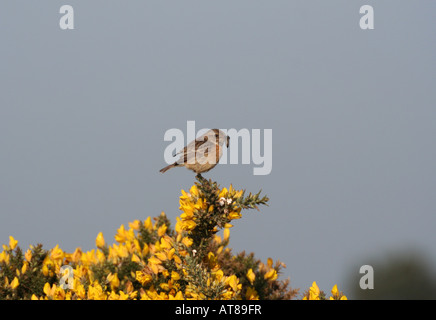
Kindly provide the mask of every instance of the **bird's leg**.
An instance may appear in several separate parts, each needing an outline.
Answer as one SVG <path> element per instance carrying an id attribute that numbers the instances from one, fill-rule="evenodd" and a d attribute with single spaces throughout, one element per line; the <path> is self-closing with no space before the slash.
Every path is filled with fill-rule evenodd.
<path id="1" fill-rule="evenodd" d="M 204 180 L 204 179 L 200 173 L 199 172 L 196 176 L 196 179 L 201 182 Z"/>

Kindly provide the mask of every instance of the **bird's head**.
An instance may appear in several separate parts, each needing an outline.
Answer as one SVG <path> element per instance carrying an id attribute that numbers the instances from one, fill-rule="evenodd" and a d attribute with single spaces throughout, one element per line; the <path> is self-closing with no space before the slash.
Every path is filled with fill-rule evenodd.
<path id="1" fill-rule="evenodd" d="M 222 131 L 218 129 L 212 129 L 206 134 L 207 135 L 210 133 L 212 139 L 212 135 L 215 142 L 216 141 L 220 146 L 224 145 L 225 142 L 227 147 L 229 147 L 229 145 L 230 137 L 228 136 Z"/>

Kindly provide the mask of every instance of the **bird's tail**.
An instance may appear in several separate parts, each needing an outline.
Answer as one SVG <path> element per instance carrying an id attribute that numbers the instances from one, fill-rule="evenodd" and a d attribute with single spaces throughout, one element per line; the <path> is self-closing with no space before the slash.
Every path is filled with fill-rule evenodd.
<path id="1" fill-rule="evenodd" d="M 167 166 L 161 169 L 159 172 L 164 173 L 170 169 L 179 165 L 178 164 L 176 161 L 175 163 Z"/>

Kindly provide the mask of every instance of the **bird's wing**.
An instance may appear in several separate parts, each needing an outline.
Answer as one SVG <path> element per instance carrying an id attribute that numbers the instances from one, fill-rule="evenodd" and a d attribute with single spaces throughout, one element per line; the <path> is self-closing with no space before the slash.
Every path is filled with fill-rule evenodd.
<path id="1" fill-rule="evenodd" d="M 203 137 L 202 138 L 201 136 L 202 140 L 195 140 L 191 142 L 180 151 L 176 154 L 182 154 L 177 162 L 180 163 L 186 163 L 190 160 L 189 164 L 190 163 L 195 161 L 195 156 L 196 152 L 202 152 L 199 150 L 203 150 L 203 148 L 211 148 L 206 146 L 211 143 L 208 143 L 208 137 L 207 136 Z"/>

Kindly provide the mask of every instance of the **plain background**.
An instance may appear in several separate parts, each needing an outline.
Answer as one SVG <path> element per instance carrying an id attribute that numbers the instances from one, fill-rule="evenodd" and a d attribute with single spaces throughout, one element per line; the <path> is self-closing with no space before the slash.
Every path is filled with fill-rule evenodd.
<path id="1" fill-rule="evenodd" d="M 69 253 L 78 246 L 87 251 L 95 247 L 95 237 L 101 230 L 109 244 L 121 224 L 166 212 L 174 225 L 181 188 L 188 190 L 194 181 L 194 174 L 184 169 L 174 169 L 162 175 L 165 131 L 172 128 L 186 129 L 186 121 L 195 119 L 197 128 L 273 129 L 272 173 L 266 176 L 253 176 L 253 165 L 221 165 L 205 175 L 221 184 L 256 192 L 260 189 L 271 198 L 270 204 L 259 211 L 246 211 L 231 230 L 231 246 L 235 252 L 246 250 L 264 261 L 269 257 L 287 263 L 282 278 L 291 277 L 291 286 L 305 290 L 315 281 L 327 293 L 335 283 L 345 292 L 347 275 L 356 274 L 369 257 L 385 258 L 391 251 L 418 250 L 435 264 L 436 186 L 436 127 L 435 58 L 436 54 L 435 1 L 348 1 L 344 0 L 274 1 L 113 1 L 9 1 L 0 3 L 0 243 L 7 243 L 12 234 L 23 248 L 40 242 L 48 249 L 57 245 Z M 375 30 L 359 29 L 360 7 L 367 4 L 375 6 Z M 64 4 L 72 5 L 75 13 L 75 30 L 61 30 L 59 8 Z"/>

